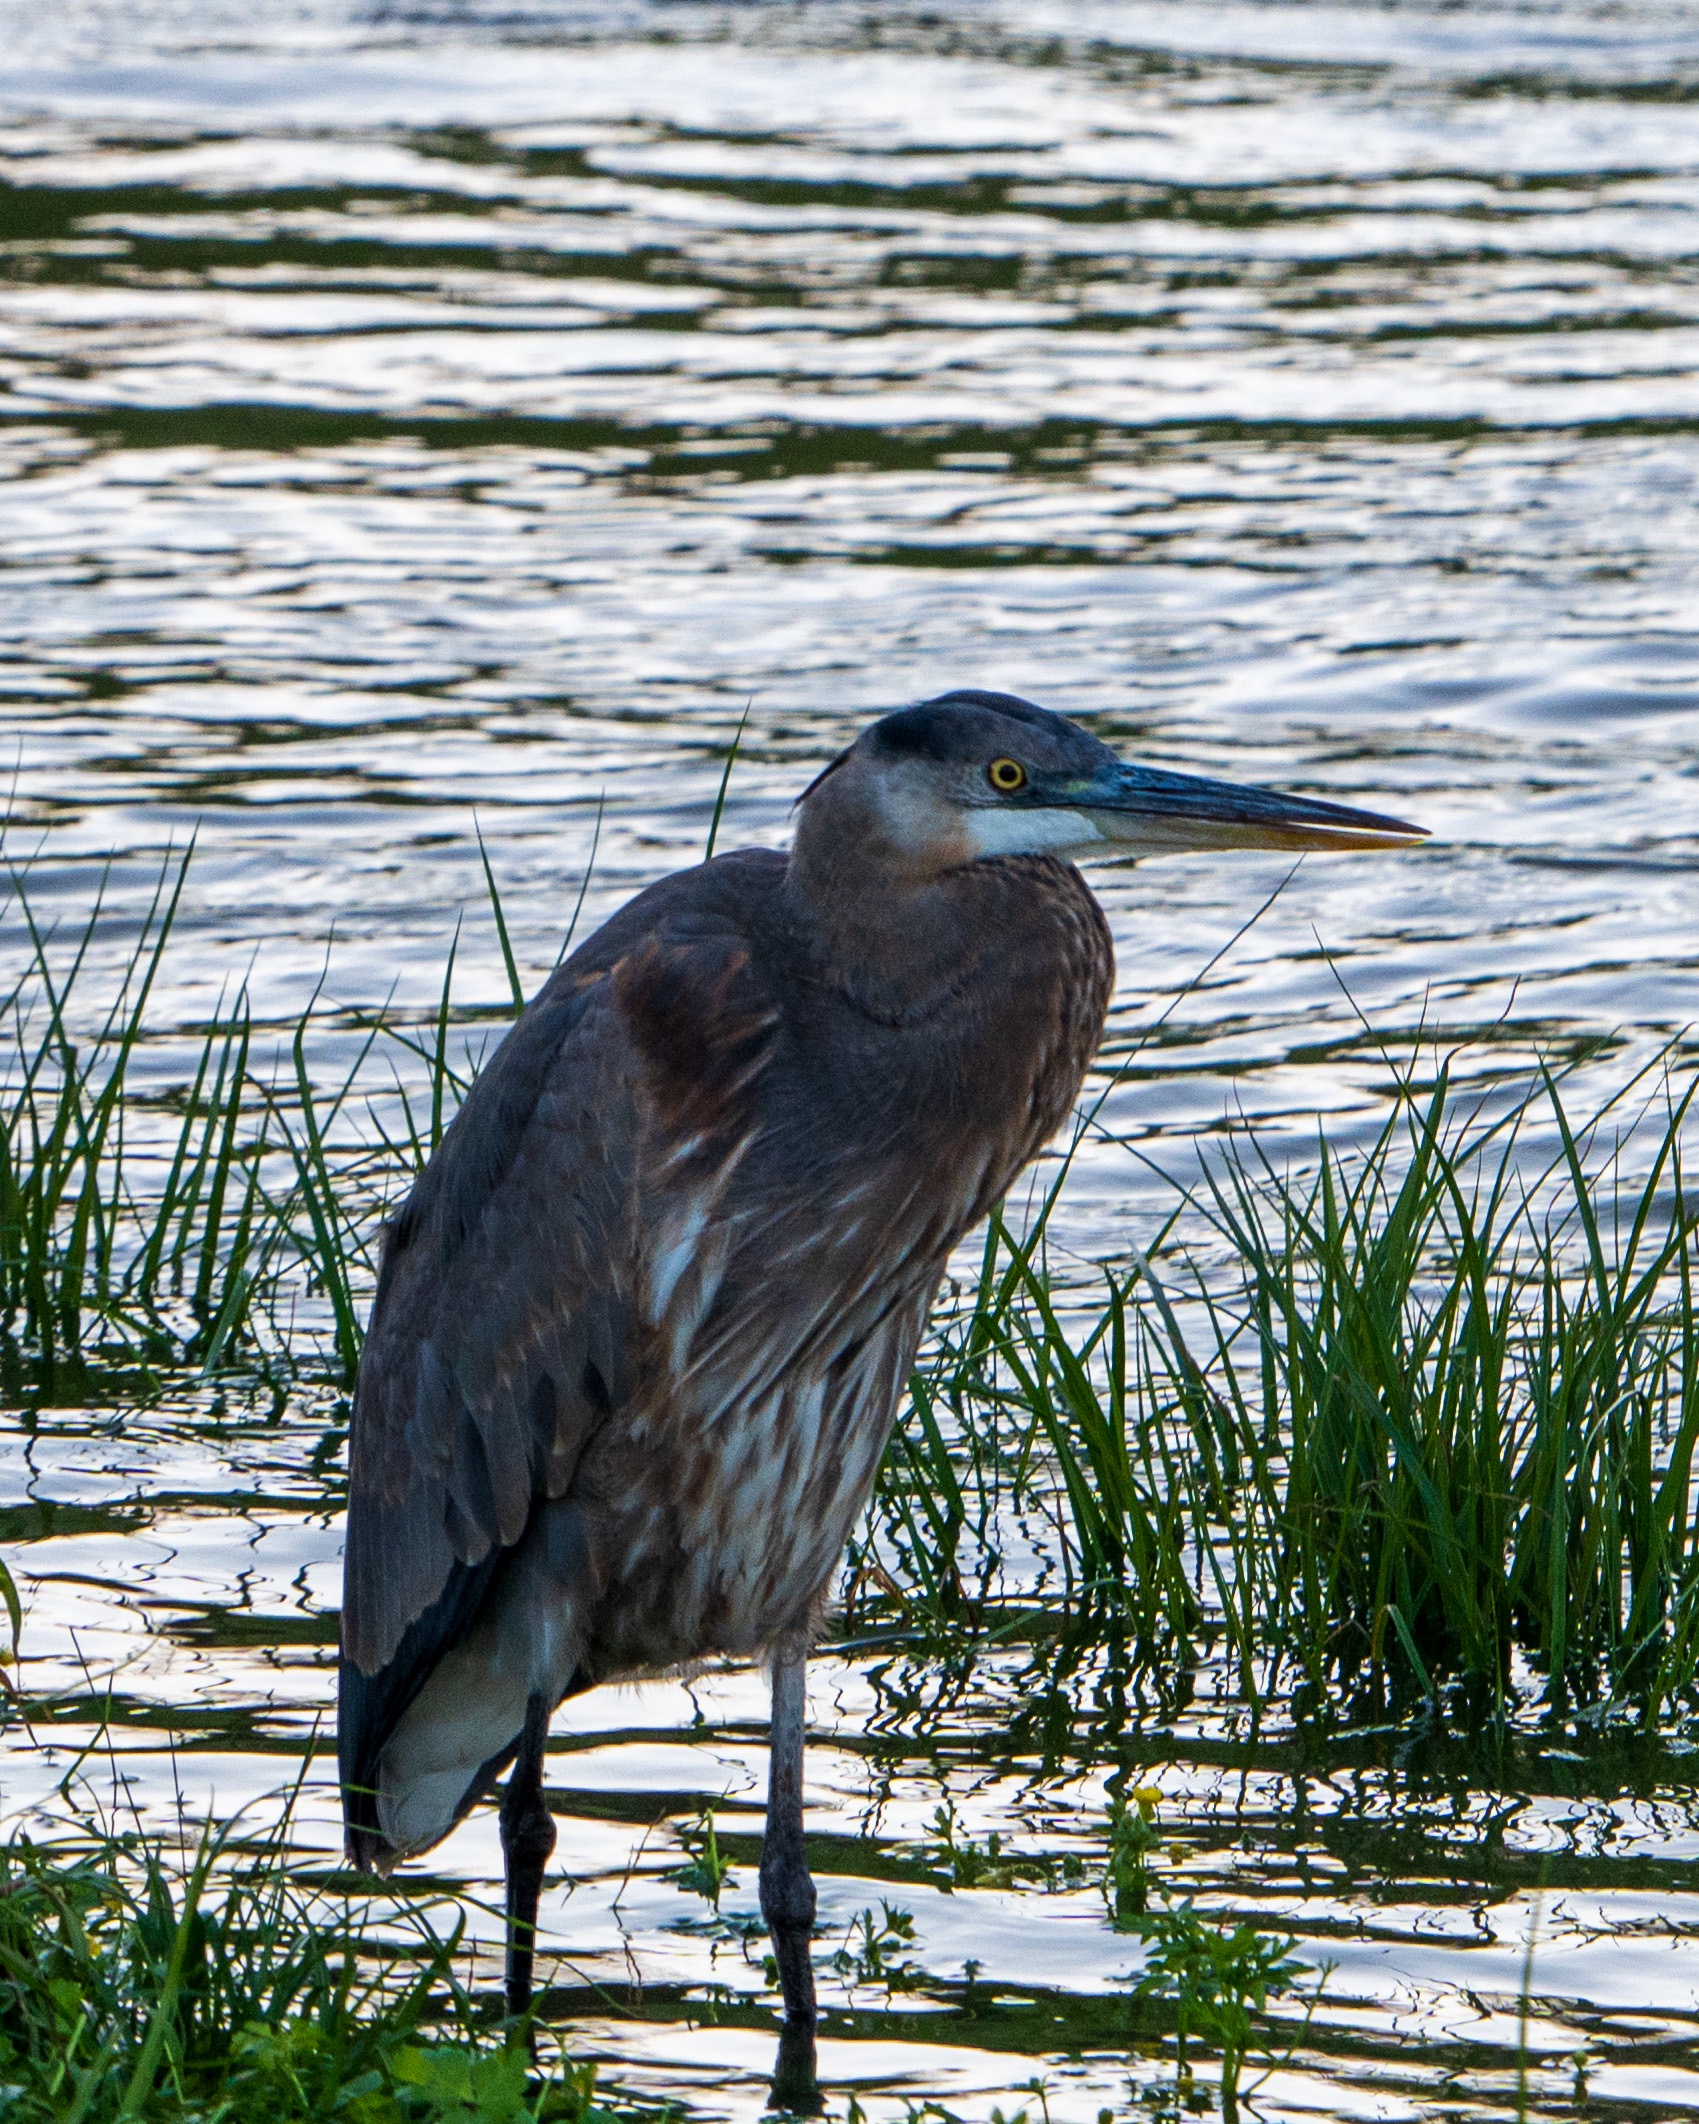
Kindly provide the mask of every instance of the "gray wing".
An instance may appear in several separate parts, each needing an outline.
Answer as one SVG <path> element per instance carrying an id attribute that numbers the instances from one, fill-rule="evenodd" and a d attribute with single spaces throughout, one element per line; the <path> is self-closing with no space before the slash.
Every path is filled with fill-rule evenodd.
<path id="1" fill-rule="evenodd" d="M 368 1675 L 393 1660 L 404 1632 L 440 1594 L 453 1564 L 473 1565 L 520 1539 L 537 1497 L 562 1495 L 591 1429 L 619 1391 L 627 1341 L 622 1270 L 630 1265 L 633 1086 L 622 1030 L 603 979 L 579 993 L 540 998 L 491 1059 L 386 1235 L 381 1275 L 354 1398 L 342 1635 L 343 1654 Z"/>
<path id="2" fill-rule="evenodd" d="M 620 923 L 631 949 L 562 967 L 492 1056 L 389 1232 L 353 1409 L 339 1700 L 339 1755 L 355 1853 L 368 1829 L 375 1765 L 389 1734 L 445 1653 L 470 1632 L 503 1555 L 520 1541 L 539 1503 L 565 1495 L 596 1428 L 627 1399 L 643 1357 L 642 1301 L 648 1226 L 667 1222 L 658 1168 L 680 1187 L 726 1129 L 738 1130 L 773 1026 L 739 937 L 720 923 Z"/>
<path id="3" fill-rule="evenodd" d="M 390 1732 L 444 1653 L 470 1630 L 502 1554 L 520 1540 L 539 1501 L 564 1494 L 588 1439 L 626 1386 L 636 1098 L 628 1045 L 605 978 L 545 991 L 492 1057 L 386 1236 L 382 1271 L 354 1397 L 341 1638 L 339 1752 L 352 1829 L 364 1829 L 375 1763 Z"/>

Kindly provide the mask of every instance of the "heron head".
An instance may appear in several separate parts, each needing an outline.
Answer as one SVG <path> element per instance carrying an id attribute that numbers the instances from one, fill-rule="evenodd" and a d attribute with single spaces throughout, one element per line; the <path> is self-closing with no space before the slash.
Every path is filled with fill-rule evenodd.
<path id="1" fill-rule="evenodd" d="M 1116 858 L 1210 849 L 1354 850 L 1410 846 L 1425 836 L 1423 827 L 1333 803 L 1124 763 L 1108 747 L 1065 718 L 1013 696 L 979 691 L 958 691 L 881 718 L 819 778 L 802 799 L 805 827 L 812 804 L 838 814 L 851 809 L 858 844 L 876 843 L 903 868 L 933 874 L 982 857 L 1048 853 L 1073 858 Z"/>

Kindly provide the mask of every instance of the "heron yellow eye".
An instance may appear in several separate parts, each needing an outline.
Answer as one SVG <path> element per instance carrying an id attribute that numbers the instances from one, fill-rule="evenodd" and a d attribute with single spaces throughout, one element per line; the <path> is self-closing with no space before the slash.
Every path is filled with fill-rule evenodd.
<path id="1" fill-rule="evenodd" d="M 1016 761 L 1005 756 L 992 761 L 988 769 L 988 778 L 992 786 L 1001 793 L 1012 793 L 1024 787 L 1028 779 L 1026 770 Z"/>

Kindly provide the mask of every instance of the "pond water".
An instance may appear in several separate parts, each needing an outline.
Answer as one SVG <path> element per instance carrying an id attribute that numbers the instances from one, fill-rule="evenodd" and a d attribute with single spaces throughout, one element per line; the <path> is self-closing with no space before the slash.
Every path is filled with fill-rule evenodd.
<path id="1" fill-rule="evenodd" d="M 779 842 L 802 782 L 870 713 L 958 684 L 998 685 L 1078 715 L 1130 755 L 1375 803 L 1436 830 L 1420 853 L 1337 860 L 1284 865 L 1181 859 L 1101 875 L 1123 969 L 1107 1059 L 1131 1058 L 1068 1193 L 1062 1251 L 1086 1260 L 1150 1236 L 1167 1187 L 1126 1145 L 1181 1173 L 1222 1129 L 1255 1122 L 1274 1145 L 1369 1131 L 1424 1027 L 1482 1074 L 1589 1049 L 1601 1097 L 1699 1017 L 1699 14 L 1672 1 L 1473 7 L 962 0 L 945 10 L 865 5 L 63 3 L 8 11 L 0 80 L 0 652 L 10 853 L 32 855 L 38 905 L 72 919 L 110 856 L 124 905 L 193 832 L 198 846 L 145 1069 L 175 1082 L 191 1030 L 242 980 L 268 1026 L 291 1024 L 322 976 L 330 1004 L 429 1004 L 463 907 L 457 994 L 470 1011 L 505 994 L 473 826 L 481 825 L 528 978 L 552 964 L 587 866 L 586 920 L 701 851 L 729 741 L 748 713 L 721 840 Z M 861 1653 L 818 1663 L 810 1792 L 834 2017 L 822 2057 L 833 2104 L 1015 2110 L 1036 2077 L 1058 2122 L 1136 2103 L 1157 2056 L 1126 2047 L 1136 1944 L 1107 1927 L 1098 1888 L 1106 1770 L 1123 1758 L 1161 1790 L 1167 1866 L 1213 1907 L 1289 1924 L 1332 1975 L 1304 2045 L 1257 2097 L 1267 2115 L 1514 2115 L 1523 1990 L 1534 2109 L 1569 2114 L 1580 2053 L 1594 2115 L 1699 2108 L 1699 1830 L 1684 1742 L 1518 1738 L 1493 1762 L 1404 1731 L 1321 1750 L 1206 1702 L 1108 1725 L 1100 1691 L 1048 1693 L 1015 1663 L 944 1674 Z M 32 1410 L 5 1438 L 5 1529 L 24 1583 L 35 1722 L 0 1758 L 7 1807 L 45 1802 L 111 1701 L 106 1766 L 157 1819 L 274 1793 L 327 1722 L 338 1543 L 335 1395 L 304 1385 L 282 1413 L 189 1388 L 146 1407 Z M 560 1716 L 550 1767 L 564 1874 L 545 1911 L 582 2049 L 712 2115 L 764 2104 L 773 2020 L 734 1920 L 753 1910 L 760 1682 L 737 1672 L 584 1698 Z M 737 1866 L 720 1917 L 676 1882 L 679 1824 L 712 1801 Z M 934 1809 L 1051 1872 L 948 1893 Z M 884 1900 L 913 1917 L 894 1989 L 854 1960 L 852 1924 Z M 487 1884 L 499 1863 L 493 1818 L 480 1816 L 434 1862 L 442 1878 Z M 314 1061 L 330 1071 L 355 1035 L 327 1006 Z M 300 1833 L 330 1846 L 331 1795 L 315 1777 Z"/>

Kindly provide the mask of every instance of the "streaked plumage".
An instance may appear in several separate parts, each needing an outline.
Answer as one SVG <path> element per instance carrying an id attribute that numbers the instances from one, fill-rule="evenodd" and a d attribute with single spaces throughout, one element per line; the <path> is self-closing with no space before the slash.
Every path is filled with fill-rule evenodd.
<path id="1" fill-rule="evenodd" d="M 1415 832 L 1369 815 L 1131 769 L 1063 719 L 1004 696 L 959 694 L 877 723 L 805 793 L 792 853 L 740 852 L 666 879 L 638 896 L 558 969 L 492 1057 L 390 1231 L 355 1403 L 346 1566 L 340 1739 L 352 1857 L 377 1869 L 437 1841 L 513 1759 L 534 1698 L 529 1747 L 540 1766 L 541 1718 L 569 1691 L 714 1654 L 771 1654 L 795 1668 L 815 1630 L 845 1538 L 869 1490 L 946 1259 L 1069 1113 L 1100 1036 L 1114 975 L 1107 925 L 1068 853 L 1113 837 L 1105 854 L 1221 840 L 1375 846 Z M 763 1871 L 763 1900 L 778 1931 L 813 1899 Z M 792 2020 L 812 2019 L 805 1951 L 781 1958 Z"/>

